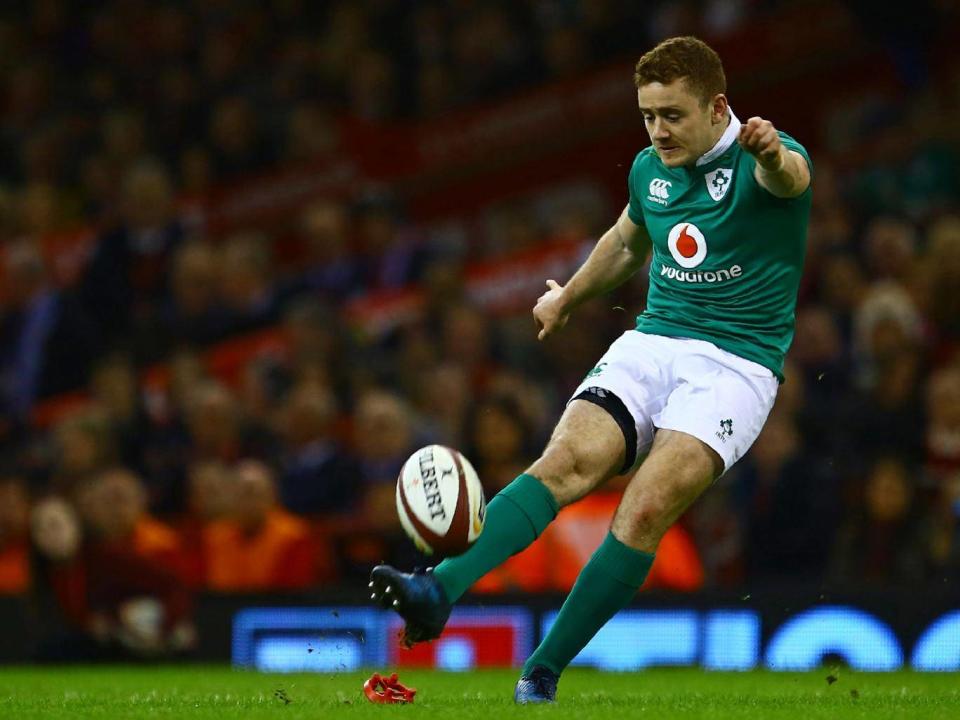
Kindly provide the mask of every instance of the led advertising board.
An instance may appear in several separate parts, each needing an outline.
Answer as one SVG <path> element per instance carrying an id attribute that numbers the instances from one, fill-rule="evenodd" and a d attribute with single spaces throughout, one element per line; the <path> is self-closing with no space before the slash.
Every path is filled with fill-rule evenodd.
<path id="1" fill-rule="evenodd" d="M 960 671 L 960 609 L 944 612 L 927 625 L 911 645 L 879 616 L 851 605 L 819 605 L 791 613 L 764 633 L 764 615 L 756 609 L 629 608 L 617 614 L 574 659 L 574 665 L 621 671 L 657 666 L 696 666 L 716 670 L 748 670 L 760 667 L 776 670 L 809 670 L 836 659 L 860 671 L 890 671 L 906 667 L 921 671 Z M 402 626 L 395 614 L 380 609 L 351 607 L 287 608 L 249 608 L 236 613 L 233 624 L 232 655 L 234 665 L 271 671 L 350 671 L 368 667 L 430 667 L 449 670 L 519 666 L 556 619 L 557 610 L 540 611 L 519 605 L 463 607 L 455 609 L 441 639 L 403 651 L 395 637 Z"/>

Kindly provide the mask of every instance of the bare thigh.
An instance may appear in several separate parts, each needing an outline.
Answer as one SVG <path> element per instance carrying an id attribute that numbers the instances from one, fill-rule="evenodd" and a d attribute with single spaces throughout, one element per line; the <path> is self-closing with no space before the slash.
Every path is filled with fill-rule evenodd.
<path id="1" fill-rule="evenodd" d="M 625 442 L 622 431 L 607 411 L 590 402 L 582 400 L 573 400 L 566 408 L 556 426 L 543 454 L 527 471 L 545 484 L 561 507 L 578 500 L 615 475 L 622 466 L 625 458 Z"/>
<path id="2" fill-rule="evenodd" d="M 697 497 L 710 486 L 723 470 L 723 462 L 716 452 L 700 440 L 684 432 L 661 429 L 657 433 L 648 456 L 629 483 L 615 514 L 611 529 L 615 537 L 629 546 L 648 552 L 654 552 L 664 534 Z"/>

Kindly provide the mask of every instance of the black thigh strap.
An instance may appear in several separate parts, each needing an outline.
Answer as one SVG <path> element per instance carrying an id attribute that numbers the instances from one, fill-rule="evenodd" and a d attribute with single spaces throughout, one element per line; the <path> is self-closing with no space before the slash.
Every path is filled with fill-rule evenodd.
<path id="1" fill-rule="evenodd" d="M 608 412 L 620 428 L 625 440 L 625 459 L 623 467 L 619 472 L 623 474 L 633 466 L 637 456 L 637 445 L 638 439 L 634 419 L 620 398 L 612 392 L 606 389 L 593 386 L 587 388 L 573 398 L 585 400 L 602 408 Z"/>

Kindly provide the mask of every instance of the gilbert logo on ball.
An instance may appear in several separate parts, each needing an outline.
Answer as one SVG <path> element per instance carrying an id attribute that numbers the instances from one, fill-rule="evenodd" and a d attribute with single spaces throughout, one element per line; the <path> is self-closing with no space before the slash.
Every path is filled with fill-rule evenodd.
<path id="1" fill-rule="evenodd" d="M 485 500 L 477 473 L 467 459 L 456 450 L 439 445 L 430 445 L 415 452 L 404 465 L 398 478 L 396 497 L 397 509 L 402 526 L 418 548 L 426 554 L 456 555 L 466 551 L 481 533 L 484 524 Z"/>

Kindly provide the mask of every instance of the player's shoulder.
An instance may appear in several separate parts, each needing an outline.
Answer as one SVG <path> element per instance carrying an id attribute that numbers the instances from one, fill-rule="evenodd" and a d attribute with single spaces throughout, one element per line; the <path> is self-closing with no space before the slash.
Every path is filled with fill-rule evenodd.
<path id="1" fill-rule="evenodd" d="M 630 175 L 635 178 L 651 171 L 659 161 L 659 159 L 652 145 L 646 147 L 637 153 L 634 160 L 630 171 Z"/>
<path id="2" fill-rule="evenodd" d="M 634 168 L 642 168 L 650 163 L 658 160 L 658 156 L 655 151 L 653 145 L 648 145 L 637 153 L 633 165 Z"/>

